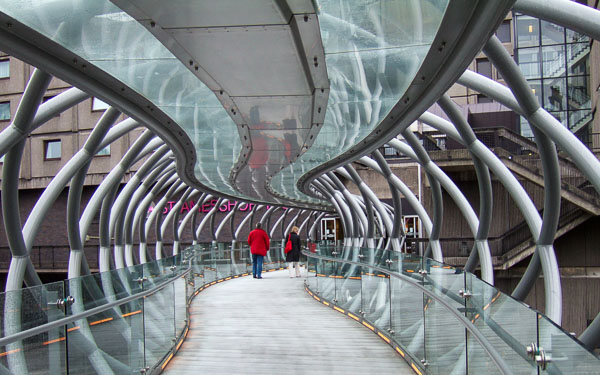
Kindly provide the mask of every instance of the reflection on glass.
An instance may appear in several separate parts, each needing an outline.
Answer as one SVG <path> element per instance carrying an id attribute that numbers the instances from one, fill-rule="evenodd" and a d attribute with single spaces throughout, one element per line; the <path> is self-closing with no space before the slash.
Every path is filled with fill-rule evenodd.
<path id="1" fill-rule="evenodd" d="M 540 51 L 539 47 L 534 47 L 530 48 L 519 49 L 517 52 L 519 64 L 525 78 L 541 78 L 541 64 Z"/>
<path id="2" fill-rule="evenodd" d="M 566 29 L 566 38 L 567 43 L 577 43 L 584 42 L 588 43 L 590 39 L 587 35 L 581 34 L 575 31 L 568 29 Z"/>
<path id="3" fill-rule="evenodd" d="M 581 76 L 577 77 L 568 77 L 568 98 L 569 110 L 590 109 L 591 107 L 591 99 L 589 95 L 589 76 Z"/>
<path id="4" fill-rule="evenodd" d="M 538 100 L 541 106 L 543 104 L 542 95 L 542 88 L 541 81 L 539 80 L 528 80 L 528 83 L 530 87 L 531 91 Z"/>
<path id="5" fill-rule="evenodd" d="M 520 48 L 524 47 L 539 46 L 539 20 L 533 17 L 527 16 L 518 16 L 516 29 L 518 47 Z"/>
<path id="6" fill-rule="evenodd" d="M 369 134 L 389 112 L 398 101 L 414 77 L 431 45 L 445 11 L 448 1 L 440 0 L 418 3 L 401 1 L 377 0 L 368 2 L 356 1 L 318 0 L 319 19 L 330 84 L 330 95 L 324 124 L 312 147 L 300 157 L 298 162 L 279 173 L 272 180 L 272 187 L 280 193 L 296 191 L 296 180 L 311 169 L 348 151 Z"/>
<path id="7" fill-rule="evenodd" d="M 598 358 L 586 350 L 582 348 L 581 344 L 570 335 L 565 334 L 565 332 L 546 317 L 539 313 L 538 319 L 539 341 L 538 346 L 551 361 L 544 371 L 540 371 L 540 374 L 597 374 L 599 369 L 598 364 Z"/>
<path id="8" fill-rule="evenodd" d="M 562 111 L 566 109 L 566 101 L 567 97 L 566 92 L 566 82 L 565 78 L 557 78 L 550 80 L 546 79 L 543 81 L 544 103 L 543 105 L 545 109 L 552 112 L 557 111 Z"/>
<path id="9" fill-rule="evenodd" d="M 541 22 L 542 40 L 542 45 L 560 44 L 564 43 L 565 39 L 564 32 L 564 27 L 542 20 Z"/>
<path id="10" fill-rule="evenodd" d="M 495 33 L 499 40 L 503 43 L 507 43 L 511 42 L 511 22 L 510 20 L 506 20 L 502 22 L 498 28 Z"/>
<path id="11" fill-rule="evenodd" d="M 542 47 L 542 52 L 543 74 L 544 78 L 564 76 L 566 72 L 565 71 L 565 58 L 564 45 L 558 45 L 556 46 L 548 46 Z"/>

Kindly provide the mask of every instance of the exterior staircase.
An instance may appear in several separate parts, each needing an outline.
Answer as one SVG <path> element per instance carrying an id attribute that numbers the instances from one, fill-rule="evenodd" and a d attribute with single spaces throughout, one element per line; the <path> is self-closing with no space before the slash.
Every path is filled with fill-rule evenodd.
<path id="1" fill-rule="evenodd" d="M 592 217 L 600 214 L 600 195 L 570 159 L 559 150 L 559 165 L 561 176 L 561 211 L 556 238 L 562 236 Z M 491 149 L 514 174 L 543 188 L 544 184 L 541 161 L 535 142 L 505 128 L 474 128 L 478 139 Z M 493 255 L 493 264 L 496 269 L 508 269 L 535 252 L 535 245 L 526 222 L 522 221 L 498 237 L 488 237 Z M 455 169 L 459 166 L 472 167 L 472 160 L 468 150 L 459 145 L 458 149 L 455 142 L 447 142 L 442 134 L 426 134 L 421 137 L 424 147 L 428 149 L 431 159 L 442 168 Z M 471 248 L 473 238 L 441 238 L 442 246 L 449 248 Z M 445 261 L 456 266 L 465 265 L 467 258 L 466 254 L 460 254 L 465 256 L 446 257 Z M 542 209 L 539 216 L 543 215 Z"/>

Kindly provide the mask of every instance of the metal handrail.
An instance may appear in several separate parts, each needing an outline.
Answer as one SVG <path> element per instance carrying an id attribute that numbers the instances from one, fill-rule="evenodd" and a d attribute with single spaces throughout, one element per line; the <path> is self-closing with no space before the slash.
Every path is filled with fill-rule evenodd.
<path id="1" fill-rule="evenodd" d="M 401 274 L 396 273 L 376 265 L 367 265 L 368 267 L 407 282 L 416 287 L 433 299 L 438 302 L 459 320 L 461 323 L 473 336 L 478 341 L 500 371 L 504 374 L 514 374 L 504 360 L 489 341 L 483 335 L 468 319 L 443 299 L 420 284 L 418 280 L 412 278 Z M 308 257 L 361 266 L 365 266 L 364 263 L 343 259 L 330 257 L 319 255 L 303 250 L 302 253 Z"/>
<path id="2" fill-rule="evenodd" d="M 151 289 L 105 304 L 77 314 L 66 317 L 35 327 L 22 331 L 12 335 L 0 338 L 0 346 L 5 346 L 14 342 L 49 331 L 54 328 L 62 326 L 93 315 L 101 313 L 109 309 L 152 294 L 162 289 L 179 278 L 188 274 L 192 270 L 191 265 L 189 265 L 187 269 L 182 273 L 162 283 Z"/>

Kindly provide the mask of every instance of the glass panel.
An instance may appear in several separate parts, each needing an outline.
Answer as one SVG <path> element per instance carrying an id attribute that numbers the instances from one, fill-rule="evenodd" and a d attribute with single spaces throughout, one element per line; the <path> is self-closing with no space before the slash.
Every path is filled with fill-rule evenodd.
<path id="1" fill-rule="evenodd" d="M 465 346 L 465 328 L 456 319 L 442 304 L 431 297 L 424 295 L 425 337 L 425 357 L 430 366 L 427 370 L 435 374 L 446 374 L 448 369 L 454 366 L 464 366 Z M 464 273 L 459 269 L 452 268 L 428 258 L 422 258 L 422 269 L 426 272 L 419 275 L 425 288 L 443 299 L 456 310 L 464 311 L 464 300 L 458 296 L 458 291 L 464 288 Z"/>
<path id="2" fill-rule="evenodd" d="M 465 352 L 466 348 L 465 335 L 466 328 L 439 302 L 425 295 L 424 298 L 424 312 L 425 320 L 424 324 L 425 332 L 425 357 L 428 364 L 427 371 L 428 374 L 445 374 L 454 373 L 449 369 L 464 369 L 465 365 Z M 455 373 L 462 373 L 460 370 Z M 472 372 L 476 374 L 479 372 Z"/>
<path id="3" fill-rule="evenodd" d="M 390 328 L 390 309 L 389 286 L 389 278 L 384 274 L 378 271 L 363 266 L 362 283 L 361 282 L 362 299 L 362 310 L 366 319 L 374 324 L 379 328 L 383 330 Z"/>
<path id="4" fill-rule="evenodd" d="M 542 96 L 542 87 L 541 80 L 528 80 L 528 83 L 530 87 L 532 92 L 536 97 L 537 98 L 540 105 L 543 105 Z"/>
<path id="5" fill-rule="evenodd" d="M 561 111 L 566 110 L 567 105 L 566 84 L 566 78 L 557 78 L 555 79 L 544 79 L 543 82 L 544 87 L 543 88 L 544 102 L 543 107 L 548 111 Z"/>
<path id="6" fill-rule="evenodd" d="M 223 278 L 231 275 L 231 260 L 229 256 L 230 252 L 225 250 L 231 245 L 228 243 L 219 242 L 215 244 L 212 248 L 211 246 L 212 256 L 215 261 L 214 266 L 217 270 L 217 278 Z"/>
<path id="7" fill-rule="evenodd" d="M 526 48 L 517 50 L 519 66 L 525 78 L 541 78 L 541 63 L 540 50 L 537 46 L 533 48 Z"/>
<path id="8" fill-rule="evenodd" d="M 337 300 L 336 304 L 349 311 L 357 313 L 361 310 L 361 267 L 351 264 L 344 264 L 339 266 L 338 274 L 344 278 L 338 279 L 337 294 Z"/>
<path id="9" fill-rule="evenodd" d="M 524 137 L 531 139 L 533 138 L 533 133 L 529 124 L 526 118 L 522 116 L 520 116 L 520 134 Z"/>
<path id="10" fill-rule="evenodd" d="M 419 68 L 429 48 L 448 3 L 443 0 L 429 1 L 426 6 L 418 6 L 401 1 L 356 1 L 318 0 L 319 20 L 329 77 L 345 77 L 341 79 L 331 79 L 328 106 L 324 123 L 320 132 L 310 149 L 299 157 L 292 167 L 286 167 L 271 180 L 271 186 L 277 192 L 303 200 L 308 199 L 302 194 L 295 194 L 297 179 L 308 171 L 326 160 L 330 160 L 349 149 L 366 137 L 398 101 Z M 382 92 L 378 97 L 371 95 L 373 101 L 362 106 L 356 107 L 356 97 L 362 97 L 365 92 Z M 379 108 L 376 113 L 364 108 Z M 384 91 L 378 89 L 385 80 Z M 356 75 L 357 65 L 362 73 Z"/>
<path id="11" fill-rule="evenodd" d="M 0 121 L 5 120 L 10 120 L 11 116 L 10 109 L 10 102 L 4 102 L 0 103 Z"/>
<path id="12" fill-rule="evenodd" d="M 186 324 L 187 315 L 186 313 L 187 309 L 186 305 L 187 301 L 187 293 L 186 282 L 185 277 L 178 277 L 174 282 L 173 287 L 174 293 L 175 323 L 176 335 L 179 336 Z"/>
<path id="13" fill-rule="evenodd" d="M 566 75 L 565 58 L 565 54 L 564 45 L 558 45 L 556 46 L 548 46 L 542 47 L 543 73 L 543 78 L 556 77 L 561 77 Z"/>
<path id="14" fill-rule="evenodd" d="M 509 20 L 506 20 L 499 26 L 495 33 L 499 40 L 503 43 L 507 43 L 511 42 L 511 29 L 510 25 L 511 25 Z"/>
<path id="15" fill-rule="evenodd" d="M 110 155 L 110 144 L 101 149 L 96 153 L 96 156 L 105 156 Z"/>
<path id="16" fill-rule="evenodd" d="M 591 121 L 593 117 L 592 111 L 588 109 L 583 110 L 571 111 L 570 110 L 568 119 L 569 123 L 569 128 L 575 131 L 579 131 L 583 126 Z"/>
<path id="17" fill-rule="evenodd" d="M 575 31 L 568 29 L 566 30 L 567 42 L 568 43 L 576 43 L 583 42 L 588 43 L 590 39 L 587 35 L 581 34 Z"/>
<path id="18" fill-rule="evenodd" d="M 568 75 L 582 75 L 589 74 L 589 55 L 590 47 L 589 43 L 579 43 L 575 44 L 571 44 L 566 46 L 567 50 L 567 57 Z"/>
<path id="19" fill-rule="evenodd" d="M 57 300 L 61 300 L 65 297 L 63 281 L 40 286 L 2 293 L 0 295 L 0 307 L 3 313 L 3 317 L 0 321 L 2 337 L 9 336 L 24 330 L 37 327 L 64 317 L 64 311 L 57 306 Z M 50 373 L 63 374 L 67 373 L 65 360 L 67 351 L 66 351 L 65 328 L 63 326 L 41 334 L 27 338 L 0 348 L 0 364 L 15 374 L 26 373 Z"/>
<path id="20" fill-rule="evenodd" d="M 46 160 L 55 159 L 60 159 L 61 157 L 61 141 L 59 140 L 56 140 L 52 141 L 46 141 L 45 144 L 45 158 Z"/>
<path id="21" fill-rule="evenodd" d="M 151 367 L 157 363 L 162 359 L 166 352 L 173 344 L 173 340 L 176 336 L 175 329 L 174 290 L 173 285 L 171 284 L 144 299 L 144 329 L 145 347 L 146 365 Z"/>
<path id="22" fill-rule="evenodd" d="M 95 97 L 94 96 L 92 103 L 92 110 L 95 111 L 102 111 L 107 109 L 111 106 L 110 105 Z"/>
<path id="23" fill-rule="evenodd" d="M 468 367 L 466 372 L 460 372 L 458 373 L 479 374 L 502 374 L 491 360 L 479 342 L 474 338 L 469 331 L 467 334 L 467 349 Z M 536 371 L 531 371 L 523 373 L 534 375 Z"/>
<path id="24" fill-rule="evenodd" d="M 109 364 L 106 358 L 113 358 L 117 360 L 109 366 L 120 366 L 119 371 L 129 371 L 143 367 L 142 300 L 136 300 L 75 322 L 68 334 L 69 362 L 69 373 L 95 374 L 97 369 L 107 369 Z M 141 291 L 141 287 L 138 279 L 141 275 L 141 267 L 138 266 L 70 279 L 65 282 L 68 287 L 67 293 L 74 298 L 74 302 L 69 308 L 69 314 L 78 314 L 110 302 L 121 299 Z M 95 346 L 108 355 L 104 358 L 91 355 L 89 348 Z"/>
<path id="25" fill-rule="evenodd" d="M 564 32 L 564 27 L 542 20 L 541 23 L 542 45 L 560 44 L 564 44 L 565 39 Z"/>
<path id="26" fill-rule="evenodd" d="M 481 74 L 482 75 L 491 79 L 492 77 L 492 66 L 490 61 L 486 58 L 482 58 L 480 59 L 476 59 L 476 67 L 477 73 Z"/>
<path id="27" fill-rule="evenodd" d="M 537 342 L 536 313 L 525 305 L 502 293 L 492 286 L 475 277 L 475 276 L 467 272 L 466 277 L 467 289 L 472 295 L 467 301 L 467 316 L 478 329 L 502 356 L 514 373 L 526 373 L 534 368 L 528 360 L 523 349 L 533 342 Z M 488 356 L 483 352 L 479 353 L 481 349 L 478 344 L 473 348 L 469 347 L 469 362 L 472 363 L 471 354 L 473 350 L 480 355 Z M 515 355 L 516 351 L 523 356 Z M 469 344 L 473 343 L 472 339 Z"/>
<path id="28" fill-rule="evenodd" d="M 0 60 L 0 78 L 9 78 L 10 76 L 10 61 L 7 59 L 3 60 Z"/>
<path id="29" fill-rule="evenodd" d="M 518 48 L 535 46 L 539 46 L 539 20 L 533 17 L 527 16 L 518 16 L 516 29 Z"/>
<path id="30" fill-rule="evenodd" d="M 232 274 L 237 275 L 242 274 L 247 272 L 249 261 L 251 264 L 251 259 L 248 258 L 246 254 L 241 248 L 231 249 L 232 267 Z"/>
<path id="31" fill-rule="evenodd" d="M 335 275 L 335 270 L 336 264 L 332 261 L 318 259 L 318 264 L 317 271 L 318 281 L 318 289 L 319 293 L 324 299 L 331 300 L 335 299 L 335 278 L 331 277 Z"/>
<path id="32" fill-rule="evenodd" d="M 558 120 L 563 126 L 567 127 L 567 115 L 566 111 L 561 111 L 563 112 L 550 112 L 550 114 Z"/>
<path id="33" fill-rule="evenodd" d="M 318 260 L 315 258 L 308 258 L 307 261 L 307 270 L 306 281 L 309 288 L 314 291 L 318 290 L 318 285 L 317 270 Z"/>
<path id="34" fill-rule="evenodd" d="M 569 110 L 587 109 L 591 108 L 591 101 L 589 87 L 589 76 L 582 76 L 578 77 L 568 77 L 568 100 Z"/>
<path id="35" fill-rule="evenodd" d="M 424 341 L 424 326 L 423 293 L 417 288 L 392 276 L 390 280 L 391 294 L 391 328 L 394 332 L 394 339 L 400 343 L 419 361 L 425 358 Z"/>
<path id="36" fill-rule="evenodd" d="M 545 356 L 551 359 L 551 361 L 544 371 L 540 371 L 540 374 L 554 374 L 558 373 L 567 374 L 598 374 L 599 365 L 598 358 L 586 350 L 577 340 L 557 326 L 546 317 L 539 314 L 539 348 L 543 350 Z"/>

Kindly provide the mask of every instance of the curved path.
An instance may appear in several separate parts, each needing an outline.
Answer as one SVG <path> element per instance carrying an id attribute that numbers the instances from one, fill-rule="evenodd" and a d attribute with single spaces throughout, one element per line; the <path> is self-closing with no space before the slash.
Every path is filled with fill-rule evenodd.
<path id="1" fill-rule="evenodd" d="M 362 325 L 316 302 L 303 289 L 303 278 L 289 278 L 286 270 L 264 273 L 261 280 L 245 277 L 215 285 L 198 294 L 191 307 L 191 328 L 184 344 L 165 370 L 165 374 L 270 374 L 283 372 L 293 374 L 327 374 L 382 373 L 415 374 L 395 351 Z"/>

